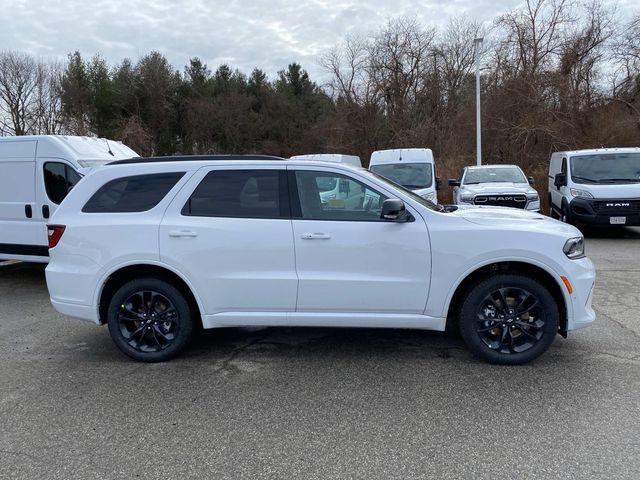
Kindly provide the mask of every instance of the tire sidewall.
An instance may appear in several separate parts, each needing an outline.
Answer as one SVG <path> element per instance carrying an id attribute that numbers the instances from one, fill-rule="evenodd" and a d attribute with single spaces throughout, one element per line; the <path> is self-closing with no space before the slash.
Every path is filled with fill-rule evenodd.
<path id="1" fill-rule="evenodd" d="M 550 292 L 539 282 L 533 278 L 528 276 L 515 274 L 497 274 L 487 278 L 483 279 L 471 287 L 460 309 L 460 332 L 469 349 L 477 356 L 491 363 L 513 365 L 527 363 L 537 358 L 545 352 L 553 342 L 558 331 L 559 319 L 559 313 L 557 304 Z M 508 354 L 499 353 L 489 348 L 482 340 L 476 331 L 477 325 L 476 314 L 478 306 L 488 294 L 500 288 L 508 288 L 510 287 L 521 288 L 535 295 L 542 306 L 545 317 L 545 326 L 542 338 L 532 347 L 525 352 Z"/>
<path id="2" fill-rule="evenodd" d="M 181 352 L 188 342 L 192 334 L 193 326 L 189 304 L 182 293 L 171 284 L 162 280 L 151 278 L 144 278 L 130 281 L 118 289 L 111 299 L 108 308 L 108 327 L 112 340 L 121 351 L 133 359 L 146 362 L 157 362 L 169 360 Z M 140 352 L 129 345 L 121 333 L 118 318 L 120 307 L 125 300 L 134 293 L 143 290 L 152 290 L 161 294 L 171 301 L 178 314 L 179 322 L 176 336 L 170 346 L 158 352 Z"/>

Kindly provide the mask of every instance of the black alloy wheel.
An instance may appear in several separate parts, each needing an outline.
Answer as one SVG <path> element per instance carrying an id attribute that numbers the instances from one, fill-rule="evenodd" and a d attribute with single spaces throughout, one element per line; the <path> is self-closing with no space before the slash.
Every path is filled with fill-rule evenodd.
<path id="1" fill-rule="evenodd" d="M 189 339 L 192 329 L 190 308 L 182 293 L 170 284 L 158 279 L 140 279 L 128 283 L 119 289 L 110 301 L 108 325 L 113 341 L 124 353 L 137 360 L 152 362 L 168 360 L 181 351 Z"/>
<path id="2" fill-rule="evenodd" d="M 544 353 L 553 341 L 558 330 L 559 320 L 559 311 L 555 300 L 546 287 L 533 278 L 515 273 L 497 274 L 481 280 L 471 287 L 460 311 L 460 328 L 462 336 L 472 352 L 491 363 L 508 364 L 520 364 L 529 362 Z"/>

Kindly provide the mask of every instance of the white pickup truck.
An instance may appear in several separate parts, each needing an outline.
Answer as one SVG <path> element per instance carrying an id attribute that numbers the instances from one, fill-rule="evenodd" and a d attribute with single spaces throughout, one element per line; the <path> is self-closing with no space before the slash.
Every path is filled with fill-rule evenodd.
<path id="1" fill-rule="evenodd" d="M 538 192 L 532 187 L 533 177 L 526 177 L 522 170 L 516 165 L 484 165 L 465 167 L 460 179 L 450 179 L 448 184 L 454 188 L 453 199 L 454 204 L 461 205 L 466 204 L 484 206 L 488 205 L 518 208 L 538 212 L 540 208 L 540 200 Z"/>

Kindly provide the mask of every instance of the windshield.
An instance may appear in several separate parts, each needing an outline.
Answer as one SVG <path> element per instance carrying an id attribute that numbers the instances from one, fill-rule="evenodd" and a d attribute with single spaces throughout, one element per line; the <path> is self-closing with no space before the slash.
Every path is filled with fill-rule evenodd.
<path id="1" fill-rule="evenodd" d="M 468 169 L 463 180 L 463 184 L 496 183 L 512 182 L 513 183 L 527 183 L 527 180 L 521 170 L 517 167 L 498 167 L 494 168 L 488 167 L 480 168 Z"/>
<path id="2" fill-rule="evenodd" d="M 410 189 L 421 189 L 431 187 L 433 180 L 431 163 L 395 163 L 393 164 L 382 164 L 370 166 L 370 171 L 387 178 L 396 184 L 400 185 Z"/>
<path id="3" fill-rule="evenodd" d="M 435 211 L 441 212 L 445 210 L 443 206 L 434 203 L 429 200 L 425 199 L 411 190 L 401 185 L 394 182 L 387 178 L 372 171 L 362 170 L 362 173 L 373 176 L 380 181 L 393 188 L 399 190 L 404 194 L 410 197 L 415 201 L 428 208 Z"/>
<path id="4" fill-rule="evenodd" d="M 88 160 L 77 160 L 78 164 L 82 167 L 84 168 L 97 167 L 104 165 L 108 163 L 117 160 L 114 158 L 112 159 Z"/>
<path id="5" fill-rule="evenodd" d="M 572 180 L 576 183 L 588 184 L 591 183 L 636 183 L 640 182 L 640 153 L 608 153 L 604 154 L 584 155 L 571 157 L 570 162 L 570 169 Z"/>

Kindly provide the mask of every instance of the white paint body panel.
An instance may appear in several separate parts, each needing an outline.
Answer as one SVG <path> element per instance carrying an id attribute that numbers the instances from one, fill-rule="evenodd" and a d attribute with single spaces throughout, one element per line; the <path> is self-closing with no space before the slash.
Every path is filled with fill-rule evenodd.
<path id="1" fill-rule="evenodd" d="M 53 306 L 62 313 L 99 323 L 98 307 L 102 289 L 109 276 L 126 265 L 158 265 L 178 275 L 193 293 L 206 328 L 248 325 L 287 325 L 416 328 L 444 330 L 449 305 L 457 287 L 472 272 L 493 262 L 518 261 L 542 268 L 562 287 L 570 330 L 589 325 L 596 318 L 590 303 L 595 272 L 589 259 L 569 260 L 561 250 L 568 238 L 580 236 L 578 229 L 530 212 L 504 208 L 462 208 L 450 213 L 433 211 L 402 191 L 362 170 L 319 162 L 188 161 L 109 166 L 96 170 L 79 183 L 55 214 L 52 222 L 67 226 L 58 246 L 51 250 L 51 260 L 45 272 Z M 182 216 L 180 210 L 201 179 L 211 170 L 240 168 L 335 171 L 367 184 L 388 197 L 402 199 L 415 221 L 405 223 L 194 217 Z M 147 212 L 132 214 L 88 214 L 79 212 L 88 198 L 104 183 L 118 177 L 183 170 L 185 174 L 160 203 Z M 174 238 L 168 232 L 185 229 L 198 235 Z M 570 296 L 562 282 L 561 275 L 571 280 L 575 292 Z M 302 239 L 306 233 L 322 233 L 324 238 Z"/>
<path id="2" fill-rule="evenodd" d="M 92 137 L 40 135 L 38 136 L 0 137 L 0 259 L 8 259 L 46 263 L 50 259 L 45 255 L 36 255 L 24 253 L 8 253 L 37 247 L 45 253 L 48 242 L 46 225 L 50 220 L 43 215 L 43 207 L 48 208 L 51 217 L 58 206 L 49 199 L 45 189 L 43 165 L 48 162 L 63 163 L 83 175 L 93 168 L 115 160 L 135 157 L 139 156 L 133 150 L 119 142 Z M 31 208 L 32 218 L 27 218 L 25 208 L 28 204 Z"/>

